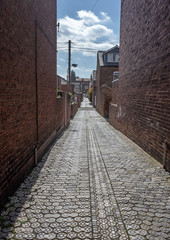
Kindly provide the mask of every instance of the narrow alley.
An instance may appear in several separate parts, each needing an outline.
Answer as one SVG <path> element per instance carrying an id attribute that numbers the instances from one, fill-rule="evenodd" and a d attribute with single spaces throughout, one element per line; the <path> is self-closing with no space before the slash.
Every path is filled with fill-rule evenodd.
<path id="1" fill-rule="evenodd" d="M 168 186 L 170 182 L 170 175 L 162 169 L 161 165 L 123 135 L 112 127 L 105 119 L 101 117 L 85 98 L 79 110 L 68 128 L 64 133 L 53 145 L 46 154 L 38 165 L 21 185 L 14 195 L 6 205 L 1 215 L 0 239 L 55 239 L 60 240 L 75 239 L 79 240 L 84 239 L 106 240 L 113 239 L 127 240 L 129 239 L 133 240 L 137 239 L 142 240 L 156 240 L 170 239 L 170 214 L 168 214 L 170 207 L 170 190 Z"/>

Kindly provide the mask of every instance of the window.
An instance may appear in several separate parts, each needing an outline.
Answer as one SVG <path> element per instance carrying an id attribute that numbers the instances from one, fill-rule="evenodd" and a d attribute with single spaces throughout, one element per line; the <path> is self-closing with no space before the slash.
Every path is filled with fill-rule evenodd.
<path id="1" fill-rule="evenodd" d="M 108 53 L 107 56 L 107 62 L 114 62 L 114 54 L 110 53 Z"/>
<path id="2" fill-rule="evenodd" d="M 107 56 L 107 62 L 118 62 L 119 60 L 119 54 L 108 53 Z"/>
<path id="3" fill-rule="evenodd" d="M 119 54 L 116 54 L 116 57 L 115 62 L 119 62 Z"/>

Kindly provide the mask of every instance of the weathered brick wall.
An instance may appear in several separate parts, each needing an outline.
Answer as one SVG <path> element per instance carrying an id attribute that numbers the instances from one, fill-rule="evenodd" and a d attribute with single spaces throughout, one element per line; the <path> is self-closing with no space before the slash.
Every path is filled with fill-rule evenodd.
<path id="1" fill-rule="evenodd" d="M 101 91 L 101 86 L 106 85 L 111 88 L 112 87 L 113 73 L 114 71 L 118 71 L 118 67 L 110 67 L 112 66 L 106 67 L 99 67 L 98 65 L 97 69 L 96 78 L 96 109 L 102 116 L 106 115 L 104 113 L 104 105 L 106 104 L 105 108 L 110 108 L 108 107 L 110 106 L 105 103 L 108 102 L 103 100 L 107 98 L 105 94 L 105 98 L 102 92 Z M 109 99 L 110 99 L 110 95 L 108 95 L 108 99 Z M 108 113 L 106 114 L 107 116 L 105 117 L 108 117 Z M 108 110 L 109 112 L 109 109 Z"/>
<path id="2" fill-rule="evenodd" d="M 82 106 L 81 105 L 81 101 L 82 103 L 83 98 L 82 94 L 79 95 L 75 94 L 75 95 L 77 98 L 78 107 Z"/>
<path id="3" fill-rule="evenodd" d="M 71 113 L 70 114 L 71 109 L 70 102 L 70 98 L 66 92 L 62 92 L 61 97 L 56 99 L 56 105 L 57 113 L 56 120 L 57 118 L 56 122 L 57 128 L 56 130 L 58 135 L 69 125 L 70 121 Z"/>
<path id="4" fill-rule="evenodd" d="M 112 83 L 112 103 L 117 104 L 118 98 L 118 92 L 119 80 L 117 79 L 118 80 L 114 80 Z"/>
<path id="5" fill-rule="evenodd" d="M 68 91 L 68 86 L 66 85 L 61 85 L 60 87 L 61 91 L 66 92 Z"/>
<path id="6" fill-rule="evenodd" d="M 117 109 L 112 105 L 111 123 L 120 130 L 141 147 L 159 161 L 163 164 L 164 142 L 166 139 L 168 142 L 166 153 L 166 168 L 170 170 L 170 66 L 169 43 L 168 37 L 169 31 L 169 0 L 147 1 L 143 0 L 139 1 L 131 0 L 122 0 L 121 13 L 120 49 L 119 74 L 119 82 L 117 104 Z"/>
<path id="7" fill-rule="evenodd" d="M 111 66 L 107 67 L 101 67 L 100 74 L 100 86 L 104 85 L 105 84 L 110 87 L 112 87 L 113 76 L 113 72 L 116 71 L 118 71 L 118 67 L 114 67 Z"/>
<path id="8" fill-rule="evenodd" d="M 104 85 L 100 87 L 100 98 L 98 100 L 99 102 L 97 110 L 102 116 L 108 118 L 109 116 L 109 105 L 112 100 L 112 89 L 106 85 Z"/>
<path id="9" fill-rule="evenodd" d="M 119 80 L 116 80 L 112 82 L 112 99 L 109 106 L 109 123 L 114 126 L 117 127 L 117 120 L 118 108 L 118 104 L 117 106 L 119 98 L 118 94 Z"/>
<path id="10" fill-rule="evenodd" d="M 27 1 L 19 0 L 1 0 L 0 3 L 0 68 L 0 198 L 0 203 L 2 203 L 6 196 L 12 192 L 23 178 L 30 170 L 34 164 L 34 147 L 38 141 L 38 148 L 45 147 L 44 143 L 53 137 L 56 127 L 56 46 L 56 1 L 32 0 Z M 38 118 L 38 130 L 37 132 L 36 115 L 36 66 L 37 68 Z M 37 31 L 37 67 L 36 64 L 35 37 L 35 22 L 36 18 L 38 22 Z"/>
<path id="11" fill-rule="evenodd" d="M 66 127 L 70 124 L 71 112 L 71 98 L 67 93 L 66 95 L 66 99 L 67 103 L 66 106 L 67 112 L 65 117 L 66 121 Z"/>
<path id="12" fill-rule="evenodd" d="M 71 104 L 71 117 L 73 118 L 77 112 L 78 110 L 78 103 L 74 104 Z"/>
<path id="13" fill-rule="evenodd" d="M 92 103 L 93 107 L 96 107 L 96 81 L 93 81 L 92 92 Z"/>
<path id="14" fill-rule="evenodd" d="M 60 134 L 65 127 L 65 98 L 64 93 L 62 93 L 62 97 L 61 98 L 57 98 L 56 100 L 57 104 L 56 103 L 57 113 L 57 133 Z"/>

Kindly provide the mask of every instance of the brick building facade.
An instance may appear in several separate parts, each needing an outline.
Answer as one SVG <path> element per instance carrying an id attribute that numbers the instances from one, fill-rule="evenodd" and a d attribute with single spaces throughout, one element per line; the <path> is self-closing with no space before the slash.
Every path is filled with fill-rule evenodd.
<path id="1" fill-rule="evenodd" d="M 119 48 L 116 44 L 116 46 L 109 50 L 104 52 L 103 51 L 99 51 L 97 55 L 97 62 L 96 81 L 96 85 L 95 83 L 96 91 L 96 109 L 101 115 L 105 117 L 109 117 L 109 104 L 112 100 L 111 95 L 111 90 L 113 77 L 113 73 L 118 70 L 118 60 L 119 52 Z M 92 97 L 95 98 L 95 96 Z"/>
<path id="2" fill-rule="evenodd" d="M 170 71 L 170 66 L 169 43 L 168 37 L 169 33 L 169 0 L 148 1 L 122 0 L 121 7 L 120 51 L 119 72 L 119 80 L 114 82 L 112 91 L 113 97 L 112 103 L 110 106 L 110 123 L 115 127 L 121 131 L 156 159 L 165 165 L 166 169 L 170 170 Z"/>
<path id="3" fill-rule="evenodd" d="M 77 77 L 75 81 L 71 83 L 74 85 L 74 92 L 78 94 L 87 93 L 88 90 L 90 86 L 90 82 L 91 82 L 90 78 L 79 78 Z"/>
<path id="4" fill-rule="evenodd" d="M 56 129 L 58 134 L 59 134 L 68 126 L 70 122 L 71 112 L 71 99 L 68 93 L 66 92 L 61 92 L 61 96 L 56 98 L 57 103 L 57 107 L 56 105 L 57 111 L 57 129 Z"/>
<path id="5" fill-rule="evenodd" d="M 0 56 L 0 203 L 2 204 L 5 198 L 14 191 L 22 179 L 28 174 L 35 163 L 41 156 L 46 148 L 57 133 L 56 87 L 56 0 L 45 1 L 43 0 L 31 0 L 27 1 L 19 0 L 0 0 L 0 37 L 1 41 L 0 48 L 1 55 Z"/>
<path id="6" fill-rule="evenodd" d="M 58 75 L 57 75 L 56 79 L 57 77 L 57 89 L 60 90 L 62 85 L 68 85 L 68 81 L 62 77 Z"/>
<path id="7" fill-rule="evenodd" d="M 92 103 L 93 107 L 96 107 L 96 70 L 93 70 L 91 77 L 92 78 L 91 82 L 92 88 Z"/>

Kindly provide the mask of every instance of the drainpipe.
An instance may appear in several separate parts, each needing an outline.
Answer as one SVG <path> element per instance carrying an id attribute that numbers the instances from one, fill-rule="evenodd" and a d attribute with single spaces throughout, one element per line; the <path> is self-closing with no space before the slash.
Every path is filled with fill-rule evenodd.
<path id="1" fill-rule="evenodd" d="M 65 94 L 65 127 L 67 127 L 67 91 Z"/>
<path id="2" fill-rule="evenodd" d="M 37 64 L 38 66 L 37 61 L 37 51 L 38 53 L 37 46 L 37 20 L 35 20 L 35 82 L 36 98 L 36 143 L 34 147 L 34 163 L 36 167 L 37 163 L 37 156 L 38 140 L 38 77 Z"/>
<path id="3" fill-rule="evenodd" d="M 34 163 L 36 167 L 38 162 L 37 155 L 37 145 L 35 145 L 34 148 Z"/>
<path id="4" fill-rule="evenodd" d="M 164 151 L 163 156 L 163 168 L 166 169 L 166 156 L 168 144 L 167 140 L 165 139 L 163 146 Z"/>

